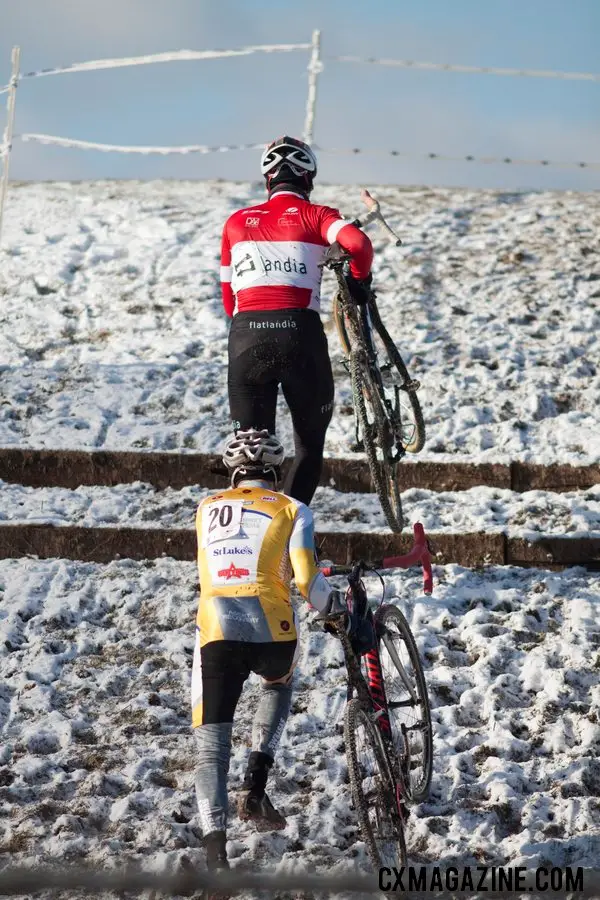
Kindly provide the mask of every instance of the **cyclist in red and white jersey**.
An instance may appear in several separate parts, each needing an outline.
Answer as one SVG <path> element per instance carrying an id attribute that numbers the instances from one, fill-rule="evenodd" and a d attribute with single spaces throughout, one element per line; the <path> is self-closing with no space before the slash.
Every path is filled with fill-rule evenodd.
<path id="1" fill-rule="evenodd" d="M 285 493 L 306 504 L 310 503 L 320 479 L 325 434 L 333 413 L 334 388 L 327 341 L 319 315 L 322 263 L 328 246 L 337 241 L 351 256 L 348 288 L 358 303 L 365 301 L 371 280 L 372 244 L 363 232 L 342 217 L 337 209 L 309 202 L 318 161 L 308 144 L 286 135 L 270 144 L 262 155 L 261 166 L 268 193 L 268 201 L 233 212 L 225 224 L 222 237 L 221 282 L 224 310 L 232 318 L 228 350 L 228 386 L 230 410 L 234 430 L 261 429 L 274 433 L 278 391 L 280 384 L 292 417 L 296 456 L 283 488 Z"/>

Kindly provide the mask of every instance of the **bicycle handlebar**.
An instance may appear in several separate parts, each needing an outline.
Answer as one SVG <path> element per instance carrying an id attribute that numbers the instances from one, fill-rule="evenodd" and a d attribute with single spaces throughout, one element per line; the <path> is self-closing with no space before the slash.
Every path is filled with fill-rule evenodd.
<path id="1" fill-rule="evenodd" d="M 351 223 L 359 227 L 364 227 L 373 221 L 377 221 L 384 235 L 396 246 L 400 246 L 403 242 L 393 231 L 384 218 L 380 210 L 380 204 L 375 198 L 371 196 L 368 190 L 364 189 L 361 192 L 361 198 L 363 202 L 369 210 L 366 216 L 362 219 L 356 219 Z"/>
<path id="2" fill-rule="evenodd" d="M 431 550 L 422 524 L 418 522 L 413 525 L 414 543 L 408 554 L 386 557 L 379 561 L 369 564 L 362 561 L 353 565 L 335 565 L 320 567 L 320 571 L 327 577 L 339 575 L 349 575 L 358 567 L 365 571 L 370 569 L 407 568 L 421 562 L 423 570 L 423 589 L 425 594 L 430 595 L 433 589 L 433 580 L 431 562 Z"/>

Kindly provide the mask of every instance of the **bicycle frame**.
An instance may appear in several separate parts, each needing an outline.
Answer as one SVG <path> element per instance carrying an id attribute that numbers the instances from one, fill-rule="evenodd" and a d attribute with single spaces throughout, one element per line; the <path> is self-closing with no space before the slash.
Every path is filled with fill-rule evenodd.
<path id="1" fill-rule="evenodd" d="M 350 297 L 343 273 L 344 265 L 351 257 L 337 245 L 331 245 L 337 248 L 321 266 L 332 270 L 336 276 L 340 298 L 354 337 L 356 346 L 350 349 L 350 353 L 363 347 L 366 352 L 368 366 L 390 423 L 393 440 L 388 448 L 381 448 L 384 453 L 394 454 L 390 461 L 396 464 L 405 454 L 405 448 L 402 442 L 402 422 L 391 401 L 386 395 L 381 369 L 377 360 L 377 352 L 373 338 L 374 322 L 379 332 L 386 331 L 377 308 L 374 292 L 369 296 L 367 304 L 358 307 Z M 420 382 L 412 381 L 402 385 L 402 390 L 417 390 Z M 355 424 L 358 442 L 358 424 L 355 410 Z M 366 221 L 355 220 L 354 224 L 365 224 Z"/>
<path id="2" fill-rule="evenodd" d="M 405 761 L 392 745 L 389 710 L 419 702 L 410 680 L 391 640 L 383 632 L 380 636 L 397 668 L 410 696 L 410 701 L 388 702 L 385 692 L 383 674 L 377 645 L 364 654 L 367 672 L 366 678 L 361 670 L 360 661 L 345 630 L 338 627 L 337 631 L 342 643 L 349 676 L 347 700 L 351 699 L 353 689 L 366 708 L 371 709 L 378 731 L 391 778 L 395 785 L 399 814 L 404 799 L 408 796 L 409 775 L 405 770 Z M 414 543 L 412 549 L 404 555 L 386 557 L 378 563 L 370 565 L 362 561 L 350 566 L 334 565 L 320 568 L 325 576 L 347 575 L 353 602 L 353 613 L 363 616 L 375 626 L 372 610 L 363 606 L 369 602 L 361 578 L 365 571 L 399 567 L 404 568 L 420 563 L 423 570 L 423 586 L 425 594 L 430 595 L 432 591 L 431 549 L 422 524 L 418 522 L 413 525 Z M 396 768 L 393 764 L 394 759 L 400 763 Z"/>
<path id="3" fill-rule="evenodd" d="M 346 631 L 338 627 L 337 632 L 342 644 L 349 677 L 347 699 L 351 700 L 353 689 L 366 710 L 370 710 L 373 718 L 378 726 L 376 730 L 382 757 L 385 761 L 387 778 L 394 791 L 398 815 L 405 820 L 404 802 L 409 798 L 408 781 L 405 774 L 405 768 L 392 743 L 390 725 L 381 669 L 378 654 L 376 656 L 376 668 L 380 689 L 378 700 L 374 697 L 370 684 L 365 678 L 360 667 L 360 660 L 354 651 Z M 382 723 L 383 719 L 387 724 L 387 733 Z M 372 616 L 370 609 L 367 613 Z"/>

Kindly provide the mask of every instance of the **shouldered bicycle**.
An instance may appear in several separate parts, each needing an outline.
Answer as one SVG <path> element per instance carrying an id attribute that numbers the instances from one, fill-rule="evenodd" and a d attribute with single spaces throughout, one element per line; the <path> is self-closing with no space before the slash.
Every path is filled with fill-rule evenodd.
<path id="1" fill-rule="evenodd" d="M 425 425 L 417 393 L 420 383 L 410 377 L 406 366 L 379 313 L 375 292 L 371 291 L 366 305 L 358 306 L 350 296 L 344 276 L 349 256 L 336 241 L 328 250 L 322 266 L 333 271 L 339 287 L 333 303 L 333 315 L 351 379 L 356 433 L 356 448 L 366 453 L 372 480 L 390 529 L 400 533 L 404 524 L 398 478 L 398 465 L 405 453 L 417 453 L 423 448 L 425 441 Z M 384 219 L 377 200 L 364 189 L 361 196 L 369 211 L 362 219 L 355 219 L 352 224 L 363 228 L 375 220 L 386 238 L 398 246 L 402 242 Z"/>

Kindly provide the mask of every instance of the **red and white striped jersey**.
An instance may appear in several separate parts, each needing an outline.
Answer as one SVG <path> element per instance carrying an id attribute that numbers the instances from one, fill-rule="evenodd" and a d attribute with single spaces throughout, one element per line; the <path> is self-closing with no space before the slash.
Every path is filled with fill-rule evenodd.
<path id="1" fill-rule="evenodd" d="M 320 292 L 322 272 L 318 265 L 323 261 L 327 246 L 336 241 L 351 254 L 350 271 L 355 278 L 364 279 L 369 273 L 373 257 L 373 250 L 369 237 L 342 217 L 337 209 L 315 204 L 290 191 L 280 191 L 265 203 L 239 210 L 230 216 L 223 229 L 221 260 L 221 282 L 223 302 L 227 315 L 232 316 L 241 311 L 276 310 L 294 308 L 320 309 Z"/>

